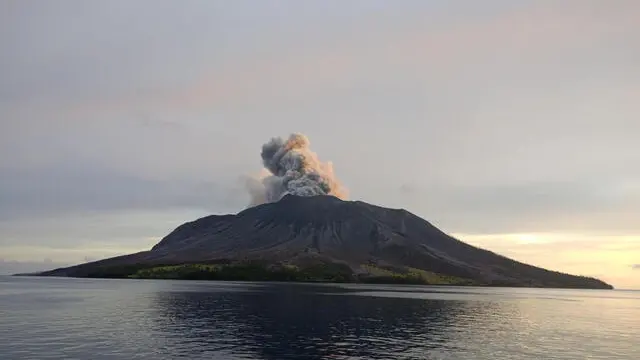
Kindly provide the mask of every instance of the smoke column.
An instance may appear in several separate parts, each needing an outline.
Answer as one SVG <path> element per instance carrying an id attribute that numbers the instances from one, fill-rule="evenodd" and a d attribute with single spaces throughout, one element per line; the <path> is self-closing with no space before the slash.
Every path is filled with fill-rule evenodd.
<path id="1" fill-rule="evenodd" d="M 321 162 L 316 154 L 309 149 L 310 142 L 304 134 L 293 133 L 285 140 L 279 137 L 273 138 L 262 146 L 261 158 L 265 169 L 259 179 L 251 178 L 247 180 L 246 186 L 251 198 L 251 206 L 280 200 L 284 196 L 288 194 L 302 196 L 325 195 L 332 195 L 343 199 L 347 198 L 347 193 L 335 176 L 331 162 Z"/>

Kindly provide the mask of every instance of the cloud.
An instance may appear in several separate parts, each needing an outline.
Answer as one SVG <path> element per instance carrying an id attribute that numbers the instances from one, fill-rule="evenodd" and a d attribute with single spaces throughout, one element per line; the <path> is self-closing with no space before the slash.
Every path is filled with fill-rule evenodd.
<path id="1" fill-rule="evenodd" d="M 59 262 L 54 262 L 49 259 L 46 259 L 41 262 L 33 261 L 12 261 L 8 260 L 0 259 L 0 275 L 9 275 L 21 273 L 29 273 L 48 270 L 61 267 L 68 266 L 71 264 Z"/>
<path id="2" fill-rule="evenodd" d="M 403 183 L 405 184 L 400 185 L 399 189 L 400 193 L 407 194 L 411 194 L 416 192 L 417 191 L 415 186 L 412 186 L 414 185 Z"/>
<path id="3" fill-rule="evenodd" d="M 113 170 L 106 167 L 86 166 L 75 164 L 75 166 L 64 165 L 31 169 L 5 169 L 0 184 L 0 220 L 28 216 L 34 216 L 50 214 L 81 213 L 89 211 L 100 211 L 107 212 L 115 210 L 142 209 L 191 208 L 207 209 L 213 212 L 232 212 L 242 207 L 248 200 L 238 191 L 234 192 L 228 190 L 239 186 L 233 178 L 210 181 L 185 178 L 177 178 L 161 180 L 149 179 L 136 175 Z"/>
<path id="4" fill-rule="evenodd" d="M 635 214 L 640 213 L 640 188 L 628 186 L 625 180 L 604 177 L 586 180 L 556 181 L 521 181 L 509 179 L 497 183 L 457 184 L 426 183 L 419 187 L 407 186 L 395 191 L 389 191 L 373 188 L 367 190 L 379 198 L 381 203 L 393 207 L 402 207 L 434 222 L 448 231 L 482 234 L 524 232 L 546 232 L 577 233 L 600 232 L 610 234 L 640 233 L 640 226 L 635 219 Z"/>
<path id="5" fill-rule="evenodd" d="M 459 72 L 490 67 L 508 58 L 516 58 L 519 62 L 536 61 L 554 54 L 581 50 L 586 45 L 615 38 L 626 37 L 634 29 L 636 18 L 632 15 L 637 6 L 629 3 L 627 8 L 606 9 L 593 2 L 580 7 L 559 5 L 545 6 L 527 6 L 488 17 L 479 17 L 447 26 L 417 26 L 417 19 L 376 32 L 375 41 L 372 41 L 370 28 L 377 25 L 374 20 L 359 29 L 349 29 L 354 34 L 348 37 L 336 36 L 330 46 L 320 44 L 315 47 L 296 47 L 296 51 L 283 50 L 276 56 L 255 57 L 250 60 L 233 63 L 202 77 L 200 81 L 169 95 L 162 103 L 193 107 L 210 106 L 213 100 L 220 107 L 257 106 L 256 99 L 260 99 L 260 105 L 268 106 L 277 100 L 301 99 L 331 92 L 338 94 L 352 90 L 354 84 L 374 85 L 377 79 L 385 76 L 385 69 L 395 67 L 404 70 L 392 73 L 394 77 L 403 76 L 438 83 L 443 78 L 450 82 Z M 603 20 L 597 16 L 598 12 L 617 15 Z"/>
<path id="6" fill-rule="evenodd" d="M 181 224 L 211 214 L 206 210 L 173 208 L 160 210 L 156 209 L 126 209 L 94 211 L 85 211 L 81 213 L 48 213 L 44 216 L 32 215 L 0 221 L 0 252 L 5 259 L 24 261 L 33 261 L 49 257 L 55 261 L 68 263 L 75 262 L 82 262 L 85 257 L 97 259 L 130 253 L 149 249 L 163 237 Z"/>
<path id="7" fill-rule="evenodd" d="M 148 128 L 155 129 L 159 129 L 173 131 L 182 131 L 186 129 L 184 124 L 174 120 L 166 120 L 162 119 L 162 114 L 153 116 L 148 113 L 141 113 L 137 122 L 143 127 Z"/>
<path id="8" fill-rule="evenodd" d="M 631 268 L 634 270 L 640 270 L 640 264 L 634 264 L 630 266 L 632 267 Z"/>
<path id="9" fill-rule="evenodd" d="M 24 63 L 18 51 L 11 66 L 33 66 L 29 71 L 8 71 L 7 76 L 34 72 L 33 79 L 16 78 L 10 88 L 23 88 L 24 98 L 33 99 L 33 87 L 45 92 L 50 83 L 59 87 L 56 93 L 71 92 L 71 100 L 83 95 L 80 106 L 88 113 L 121 107 L 149 107 L 237 109 L 248 105 L 266 107 L 277 106 L 282 101 L 298 100 L 329 93 L 340 95 L 357 86 L 377 84 L 391 66 L 402 71 L 390 73 L 390 78 L 407 77 L 447 85 L 458 72 L 495 66 L 507 58 L 538 65 L 541 57 L 582 50 L 594 42 L 627 37 L 634 28 L 637 4 L 630 2 L 615 6 L 604 6 L 594 2 L 584 2 L 579 6 L 562 4 L 517 6 L 486 16 L 461 16 L 459 9 L 449 7 L 447 16 L 451 22 L 425 21 L 434 10 L 400 7 L 400 11 L 414 11 L 402 22 L 391 22 L 373 12 L 353 19 L 353 25 L 346 21 L 333 22 L 329 29 L 316 18 L 309 25 L 311 34 L 303 41 L 295 36 L 275 37 L 277 30 L 260 34 L 260 51 L 249 56 L 214 56 L 216 51 L 224 55 L 224 38 L 214 38 L 207 44 L 199 33 L 218 34 L 219 30 L 204 25 L 232 21 L 239 9 L 231 6 L 224 9 L 204 10 L 186 6 L 180 12 L 199 15 L 174 18 L 177 11 L 153 14 L 167 26 L 155 27 L 154 38 L 164 41 L 148 41 L 145 26 L 126 22 L 128 37 L 117 41 L 103 34 L 114 46 L 114 53 L 122 56 L 99 59 L 112 74 L 108 76 L 94 71 L 96 60 L 87 54 L 102 54 L 97 45 L 67 28 L 60 12 L 54 11 L 51 20 L 62 26 L 56 33 L 56 41 L 61 37 L 60 32 L 70 37 L 66 45 L 76 52 L 81 51 L 87 55 L 64 59 L 80 63 L 65 67 L 69 74 L 39 74 L 48 67 Z M 86 16 L 98 32 L 105 32 L 120 19 L 109 6 L 88 7 L 93 17 Z M 221 14 L 220 19 L 180 25 L 183 20 L 204 14 Z M 161 50 L 170 47 L 181 47 L 185 55 L 173 55 Z M 184 73 L 179 82 L 171 78 L 171 69 L 177 69 Z M 230 39 L 246 36 L 238 28 L 232 28 Z M 154 90 L 148 90 L 148 85 L 141 90 L 131 84 L 152 83 Z M 42 52 L 48 47 L 32 45 L 31 51 Z M 305 17 L 304 8 L 289 19 Z M 101 11 L 112 16 L 96 16 Z M 44 53 L 34 58 L 48 58 Z M 163 57 L 152 56 L 162 51 Z M 319 38 L 317 31 L 326 35 Z"/>

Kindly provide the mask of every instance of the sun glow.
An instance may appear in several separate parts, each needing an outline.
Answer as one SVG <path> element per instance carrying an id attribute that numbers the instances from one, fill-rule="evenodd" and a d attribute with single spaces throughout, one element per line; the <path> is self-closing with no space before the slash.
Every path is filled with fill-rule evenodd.
<path id="1" fill-rule="evenodd" d="M 611 283 L 620 288 L 640 288 L 640 283 L 637 276 L 639 271 L 632 264 L 637 264 L 640 257 L 640 235 L 613 235 L 562 233 L 508 233 L 506 234 L 454 234 L 455 237 L 471 244 L 532 265 L 573 274 L 597 277 Z"/>

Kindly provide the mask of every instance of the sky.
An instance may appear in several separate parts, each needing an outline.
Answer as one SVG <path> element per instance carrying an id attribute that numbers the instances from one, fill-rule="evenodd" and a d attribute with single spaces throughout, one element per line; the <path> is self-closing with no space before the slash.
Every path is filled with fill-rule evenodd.
<path id="1" fill-rule="evenodd" d="M 241 177 L 261 172 L 260 147 L 272 137 L 304 132 L 322 160 L 330 160 L 352 199 L 409 210 L 464 241 L 528 263 L 560 271 L 601 278 L 619 288 L 640 288 L 640 91 L 640 2 L 633 0 L 601 1 L 584 0 L 392 1 L 247 1 L 164 1 L 0 0 L 0 272 L 44 269 L 148 249 L 179 224 L 209 214 L 236 213 L 250 201 L 242 185 Z"/>

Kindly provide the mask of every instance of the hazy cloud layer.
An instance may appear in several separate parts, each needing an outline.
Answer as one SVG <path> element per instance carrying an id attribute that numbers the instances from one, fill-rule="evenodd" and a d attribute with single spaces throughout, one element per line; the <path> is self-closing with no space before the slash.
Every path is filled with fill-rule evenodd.
<path id="1" fill-rule="evenodd" d="M 407 186 L 400 188 L 397 193 L 385 199 L 390 205 L 400 207 L 415 207 L 425 216 L 442 222 L 454 231 L 482 233 L 509 232 L 542 232 L 547 231 L 574 232 L 578 231 L 640 234 L 640 225 L 632 219 L 640 212 L 640 188 L 634 184 L 604 176 L 585 180 L 574 180 L 561 182 L 545 181 L 488 185 L 477 185 L 451 186 L 437 185 L 418 187 L 411 187 L 411 191 L 407 193 Z"/>
<path id="2" fill-rule="evenodd" d="M 50 259 L 39 262 L 33 261 L 8 261 L 0 258 L 0 275 L 11 275 L 21 273 L 26 273 L 49 270 L 55 268 L 61 267 L 70 265 L 67 263 L 52 262 Z"/>
<path id="3" fill-rule="evenodd" d="M 0 180 L 0 221 L 13 218 L 71 213 L 81 213 L 87 211 L 108 211 L 133 209 L 160 209 L 177 207 L 207 209 L 213 212 L 233 212 L 243 205 L 243 199 L 229 195 L 229 190 L 239 186 L 239 179 L 180 179 L 162 180 L 144 178 L 137 174 L 126 173 L 106 168 L 83 166 L 78 163 L 79 167 L 47 167 L 36 169 L 11 169 L 3 170 L 3 176 Z"/>

